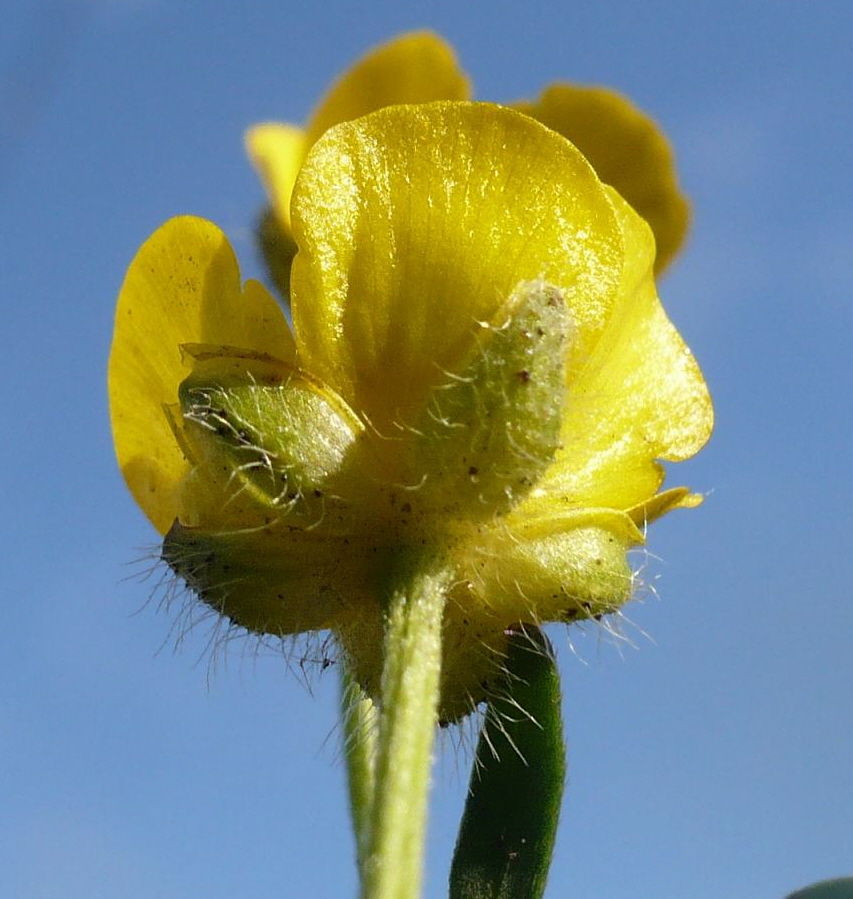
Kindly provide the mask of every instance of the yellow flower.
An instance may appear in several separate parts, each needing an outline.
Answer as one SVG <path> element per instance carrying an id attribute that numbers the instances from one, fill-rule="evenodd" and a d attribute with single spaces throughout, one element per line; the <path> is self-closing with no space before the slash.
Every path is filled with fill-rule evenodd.
<path id="1" fill-rule="evenodd" d="M 406 33 L 368 53 L 336 82 L 317 107 L 305 128 L 279 123 L 266 123 L 251 127 L 246 136 L 247 150 L 266 186 L 273 212 L 262 220 L 260 236 L 273 279 L 286 297 L 288 291 L 289 263 L 295 250 L 292 238 L 290 200 L 297 175 L 309 149 L 329 127 L 391 105 L 470 99 L 470 80 L 459 67 L 452 48 L 432 32 Z M 603 88 L 558 83 L 547 87 L 535 102 L 521 101 L 510 105 L 547 125 L 574 143 L 596 170 L 602 181 L 613 186 L 651 226 L 657 246 L 655 267 L 659 274 L 682 245 L 688 228 L 689 206 L 677 183 L 673 155 L 667 139 L 650 118 L 619 93 Z"/>
<path id="2" fill-rule="evenodd" d="M 375 696 L 382 664 L 382 583 L 403 555 L 440 548 L 456 573 L 445 610 L 440 718 L 454 721 L 485 696 L 505 648 L 505 629 L 523 622 L 570 621 L 613 611 L 629 598 L 634 584 L 625 553 L 642 542 L 645 523 L 673 508 L 699 501 L 683 487 L 662 491 L 662 460 L 687 459 L 705 443 L 712 426 L 712 407 L 701 372 L 659 304 L 654 283 L 654 241 L 646 222 L 612 189 L 603 185 L 579 151 L 552 129 L 504 107 L 460 101 L 387 108 L 328 130 L 308 152 L 292 194 L 292 233 L 299 250 L 292 267 L 292 334 L 271 295 L 256 281 L 241 285 L 234 253 L 217 226 L 198 218 L 174 218 L 149 238 L 131 264 L 119 297 L 108 381 L 117 458 L 135 498 L 164 537 L 163 557 L 205 603 L 251 631 L 281 635 L 328 628 L 335 634 L 358 681 Z"/>

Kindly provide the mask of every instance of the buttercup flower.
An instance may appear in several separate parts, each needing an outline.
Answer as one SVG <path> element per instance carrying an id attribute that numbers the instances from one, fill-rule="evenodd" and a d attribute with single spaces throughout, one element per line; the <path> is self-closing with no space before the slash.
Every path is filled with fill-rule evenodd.
<path id="1" fill-rule="evenodd" d="M 383 584 L 402 560 L 440 553 L 451 573 L 444 615 L 439 718 L 454 721 L 485 697 L 500 666 L 508 629 L 520 624 L 575 620 L 614 611 L 631 596 L 633 578 L 626 556 L 652 518 L 699 501 L 683 487 L 660 491 L 664 475 L 660 460 L 684 460 L 704 445 L 712 425 L 711 404 L 701 373 L 658 301 L 654 280 L 655 241 L 647 224 L 562 135 L 519 112 L 485 103 L 439 102 L 388 107 L 324 131 L 308 151 L 292 191 L 290 227 L 297 250 L 291 273 L 292 334 L 278 305 L 258 282 L 241 285 L 237 263 L 223 232 L 202 218 L 174 218 L 151 236 L 131 264 L 119 297 L 108 384 L 116 449 L 128 486 L 164 539 L 163 558 L 203 601 L 249 631 L 278 635 L 328 629 L 335 635 L 358 682 L 376 696 L 383 659 Z"/>
<path id="2" fill-rule="evenodd" d="M 304 128 L 284 123 L 265 123 L 251 128 L 246 137 L 247 150 L 266 185 L 272 209 L 262 220 L 260 235 L 270 273 L 283 294 L 287 297 L 290 261 L 295 250 L 292 232 L 290 202 L 296 177 L 310 147 L 329 127 L 390 105 L 471 99 L 471 86 L 467 75 L 460 69 L 451 47 L 430 31 L 404 34 L 370 52 L 339 78 L 320 103 Z M 678 186 L 672 152 L 666 138 L 651 119 L 621 95 L 609 89 L 557 83 L 546 88 L 537 100 L 517 102 L 509 105 L 542 122 L 574 143 L 596 170 L 602 181 L 613 186 L 652 227 L 657 246 L 655 270 L 661 272 L 682 244 L 687 230 L 690 209 Z"/>

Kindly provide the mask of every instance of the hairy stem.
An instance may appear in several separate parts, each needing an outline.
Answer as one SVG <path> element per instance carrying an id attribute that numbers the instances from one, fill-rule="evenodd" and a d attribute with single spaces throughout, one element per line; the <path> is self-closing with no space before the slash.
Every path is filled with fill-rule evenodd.
<path id="1" fill-rule="evenodd" d="M 362 871 L 362 899 L 416 899 L 420 892 L 433 738 L 436 724 L 441 660 L 441 626 L 447 588 L 452 574 L 445 563 L 419 556 L 417 560 L 408 559 L 404 574 L 394 579 L 386 607 L 385 656 L 380 692 L 373 800 L 370 809 Z"/>

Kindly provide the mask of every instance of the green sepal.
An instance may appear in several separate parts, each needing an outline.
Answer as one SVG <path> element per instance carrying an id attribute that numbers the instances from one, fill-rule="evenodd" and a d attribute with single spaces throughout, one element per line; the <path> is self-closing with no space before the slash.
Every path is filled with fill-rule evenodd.
<path id="1" fill-rule="evenodd" d="M 375 762 L 378 725 L 378 713 L 374 703 L 353 677 L 348 665 L 343 659 L 340 665 L 341 683 L 341 704 L 342 750 L 346 765 L 351 815 L 356 846 L 356 859 L 359 871 L 362 877 L 368 844 L 368 837 L 375 782 Z"/>
<path id="2" fill-rule="evenodd" d="M 356 586 L 365 582 L 363 551 L 347 538 L 288 525 L 276 525 L 219 529 L 185 526 L 177 519 L 165 536 L 161 552 L 163 560 L 203 602 L 234 623 L 254 633 L 281 636 L 328 628 L 346 602 L 359 603 L 369 601 Z"/>
<path id="3" fill-rule="evenodd" d="M 266 267 L 269 280 L 278 292 L 286 307 L 290 306 L 290 275 L 292 263 L 298 248 L 292 237 L 282 226 L 278 218 L 271 208 L 266 208 L 259 217 L 256 228 L 256 238 L 261 257 Z"/>
<path id="4" fill-rule="evenodd" d="M 559 677 L 551 645 L 540 629 L 529 626 L 510 635 L 504 684 L 489 701 L 478 744 L 467 799 L 454 854 L 450 876 L 450 899 L 539 899 L 544 892 L 556 834 L 566 770 L 565 744 L 563 739 Z"/>
<path id="5" fill-rule="evenodd" d="M 413 495 L 429 513 L 484 520 L 506 512 L 533 488 L 539 478 L 552 462 L 559 447 L 566 395 L 566 367 L 574 324 L 561 290 L 543 281 L 521 282 L 505 303 L 497 322 L 482 323 L 472 350 L 436 389 L 413 431 L 418 435 L 410 452 L 410 480 L 416 484 L 419 473 L 428 473 Z"/>
<path id="6" fill-rule="evenodd" d="M 334 500 L 326 496 L 326 488 L 339 470 L 361 426 L 354 414 L 336 394 L 297 368 L 264 357 L 246 358 L 233 348 L 191 344 L 183 349 L 194 361 L 192 373 L 179 385 L 179 398 L 183 429 L 181 437 L 197 469 L 195 477 L 221 484 L 231 503 L 252 503 L 271 512 L 288 512 L 293 520 L 300 518 L 311 525 L 328 512 Z"/>

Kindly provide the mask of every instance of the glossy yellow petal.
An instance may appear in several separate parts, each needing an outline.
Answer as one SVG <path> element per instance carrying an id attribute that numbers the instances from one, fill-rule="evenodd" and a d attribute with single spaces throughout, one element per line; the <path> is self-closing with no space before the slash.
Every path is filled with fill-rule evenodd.
<path id="1" fill-rule="evenodd" d="M 264 123 L 252 127 L 246 132 L 245 139 L 246 150 L 267 191 L 273 211 L 286 232 L 290 233 L 290 206 L 293 187 L 308 146 L 303 130 L 294 126 L 278 123 Z"/>
<path id="2" fill-rule="evenodd" d="M 570 386 L 568 409 L 563 428 L 563 447 L 551 471 L 539 485 L 541 492 L 530 508 L 556 500 L 569 507 L 599 506 L 627 510 L 651 500 L 663 480 L 663 471 L 656 459 L 683 460 L 695 454 L 709 438 L 713 423 L 713 409 L 704 379 L 689 349 L 665 314 L 656 293 L 651 267 L 653 242 L 647 225 L 615 192 L 611 192 L 625 239 L 626 254 L 619 299 L 607 328 L 584 367 Z"/>
<path id="3" fill-rule="evenodd" d="M 404 34 L 372 50 L 339 78 L 316 109 L 307 127 L 309 143 L 313 143 L 330 127 L 391 105 L 423 103 L 438 100 L 464 100 L 470 97 L 470 82 L 459 66 L 453 48 L 429 30 Z"/>
<path id="4" fill-rule="evenodd" d="M 446 100 L 467 99 L 470 93 L 469 81 L 458 65 L 454 52 L 448 44 L 431 32 L 424 31 L 405 34 L 371 51 L 340 77 L 317 107 L 306 130 L 283 123 L 266 123 L 248 129 L 245 139 L 246 149 L 264 184 L 271 202 L 272 214 L 266 213 L 259 224 L 259 240 L 270 278 L 285 300 L 289 299 L 290 267 L 297 248 L 292 239 L 290 204 L 294 184 L 308 148 L 331 126 L 363 115 L 388 105 Z"/>
<path id="5" fill-rule="evenodd" d="M 309 152 L 293 198 L 294 233 L 301 248 L 292 271 L 293 320 L 303 365 L 335 389 L 386 435 L 395 424 L 410 424 L 429 397 L 429 390 L 457 369 L 484 323 L 490 323 L 519 282 L 541 279 L 561 290 L 574 323 L 573 354 L 585 359 L 608 319 L 620 277 L 623 239 L 607 194 L 582 155 L 560 136 L 531 119 L 506 108 L 474 103 L 438 103 L 386 109 L 329 131 Z"/>
<path id="6" fill-rule="evenodd" d="M 137 501 L 161 534 L 167 532 L 178 512 L 178 483 L 189 469 L 164 408 L 177 402 L 179 385 L 189 372 L 180 346 L 199 343 L 245 347 L 289 362 L 295 358 L 293 341 L 280 308 L 260 283 L 249 281 L 242 290 L 236 259 L 224 234 L 212 223 L 193 217 L 178 217 L 167 222 L 143 244 L 130 266 L 120 292 L 109 365 L 110 410 L 117 457 L 126 480 Z"/>
<path id="7" fill-rule="evenodd" d="M 651 225 L 657 243 L 656 272 L 662 271 L 682 244 L 689 225 L 689 206 L 678 185 L 672 149 L 666 138 L 655 122 L 619 93 L 603 88 L 555 84 L 546 89 L 537 101 L 514 104 L 517 108 L 564 135 L 575 144 L 593 165 L 602 181 L 615 187 Z"/>

